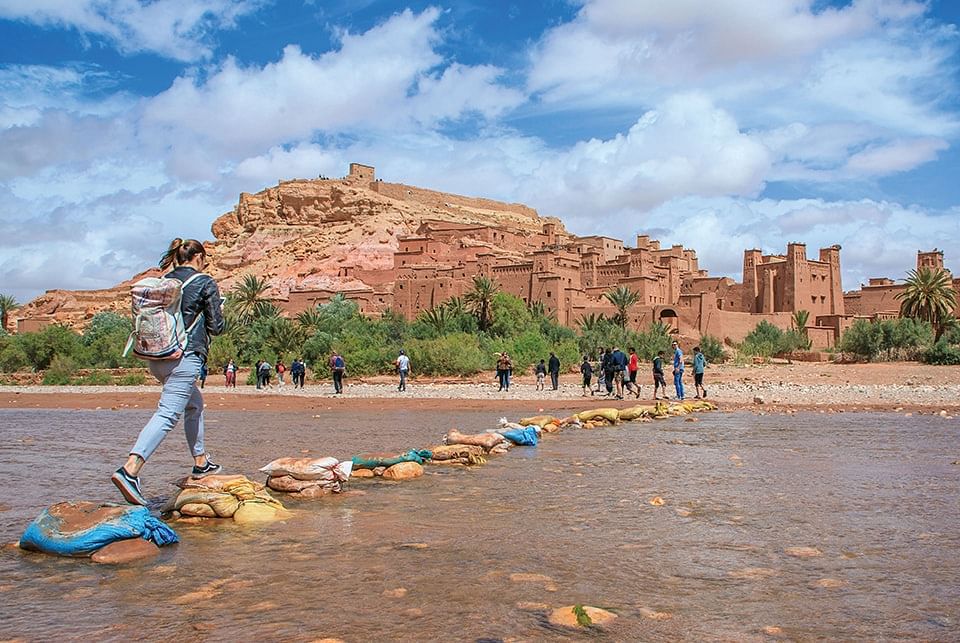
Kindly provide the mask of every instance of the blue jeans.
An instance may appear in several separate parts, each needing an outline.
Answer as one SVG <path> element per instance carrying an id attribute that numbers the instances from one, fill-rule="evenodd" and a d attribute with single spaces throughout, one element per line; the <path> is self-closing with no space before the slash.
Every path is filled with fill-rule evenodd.
<path id="1" fill-rule="evenodd" d="M 403 369 L 399 371 L 399 382 L 398 391 L 406 391 L 406 382 L 409 370 Z"/>
<path id="2" fill-rule="evenodd" d="M 685 372 L 681 369 L 674 372 L 674 383 L 675 387 L 676 395 L 679 400 L 684 400 L 683 374 Z"/>
<path id="3" fill-rule="evenodd" d="M 148 364 L 150 372 L 163 386 L 157 410 L 141 431 L 130 453 L 141 457 L 146 462 L 169 432 L 184 415 L 184 428 L 188 445 L 192 456 L 200 456 L 205 454 L 203 413 L 204 407 L 203 398 L 195 383 L 204 362 L 203 358 L 195 353 L 188 353 L 178 360 L 152 361 Z"/>

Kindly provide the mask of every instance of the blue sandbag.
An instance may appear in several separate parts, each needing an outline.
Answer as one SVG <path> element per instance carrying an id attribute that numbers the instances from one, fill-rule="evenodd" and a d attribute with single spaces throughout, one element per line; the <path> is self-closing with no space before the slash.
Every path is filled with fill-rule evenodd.
<path id="1" fill-rule="evenodd" d="M 432 452 L 428 450 L 411 450 L 405 453 L 396 456 L 380 457 L 370 457 L 356 456 L 352 458 L 353 467 L 357 469 L 374 469 L 382 466 L 389 467 L 402 462 L 414 462 L 421 464 L 432 458 Z"/>
<path id="2" fill-rule="evenodd" d="M 506 438 L 517 445 L 524 446 L 535 446 L 539 443 L 536 428 L 533 426 L 528 426 L 521 429 L 511 429 L 499 432 Z"/>
<path id="3" fill-rule="evenodd" d="M 179 541 L 177 534 L 168 526 L 157 518 L 151 515 L 148 508 L 140 506 L 100 505 L 108 507 L 121 507 L 123 512 L 86 529 L 69 532 L 61 532 L 62 520 L 46 509 L 28 526 L 21 538 L 19 545 L 24 549 L 65 556 L 81 557 L 88 556 L 105 546 L 117 541 L 139 537 L 152 542 L 158 546 L 165 546 Z"/>

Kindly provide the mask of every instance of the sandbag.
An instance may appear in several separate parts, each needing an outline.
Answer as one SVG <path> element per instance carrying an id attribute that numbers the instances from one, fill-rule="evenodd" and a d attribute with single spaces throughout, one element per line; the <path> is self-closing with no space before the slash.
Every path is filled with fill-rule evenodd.
<path id="1" fill-rule="evenodd" d="M 560 420 L 554 416 L 546 415 L 535 416 L 526 418 L 522 418 L 518 421 L 520 425 L 525 426 L 535 425 L 541 428 L 547 424 L 559 424 Z"/>
<path id="2" fill-rule="evenodd" d="M 282 507 L 275 504 L 257 501 L 244 501 L 239 507 L 233 517 L 235 522 L 243 524 L 273 521 L 287 517 L 290 514 Z"/>
<path id="3" fill-rule="evenodd" d="M 500 429 L 521 429 L 525 426 L 518 423 L 508 421 L 506 417 L 500 417 L 498 424 Z"/>
<path id="4" fill-rule="evenodd" d="M 292 493 L 299 492 L 309 487 L 319 486 L 319 482 L 307 480 L 299 480 L 287 474 L 282 476 L 272 476 L 267 479 L 267 485 L 270 489 L 283 492 Z"/>
<path id="5" fill-rule="evenodd" d="M 423 475 L 423 468 L 421 464 L 414 462 L 402 462 L 391 466 L 384 471 L 382 475 L 383 478 L 394 480 L 404 480 L 419 477 Z"/>
<path id="6" fill-rule="evenodd" d="M 500 432 L 506 439 L 517 445 L 524 446 L 536 446 L 538 443 L 538 437 L 536 429 L 532 426 L 528 426 L 521 430 L 514 429 Z"/>
<path id="7" fill-rule="evenodd" d="M 376 455 L 378 454 L 356 456 L 352 458 L 352 468 L 375 469 L 379 467 L 389 467 L 402 462 L 414 462 L 422 465 L 424 461 L 430 459 L 432 454 L 429 450 L 411 450 L 405 453 L 397 455 Z"/>
<path id="8" fill-rule="evenodd" d="M 542 431 L 546 433 L 556 433 L 560 431 L 560 426 L 552 423 L 548 423 L 542 427 Z M 580 425 L 579 421 L 578 419 L 576 426 Z"/>
<path id="9" fill-rule="evenodd" d="M 176 510 L 185 515 L 204 517 L 232 518 L 240 522 L 255 522 L 261 520 L 270 520 L 288 515 L 281 503 L 267 493 L 264 486 L 241 475 L 212 475 L 196 480 L 183 480 L 179 484 L 183 490 L 166 505 L 165 511 Z M 271 509 L 251 508 L 250 505 L 263 505 Z M 246 506 L 246 509 L 238 520 L 237 516 Z"/>
<path id="10" fill-rule="evenodd" d="M 481 456 L 485 454 L 485 450 L 482 446 L 461 444 L 453 445 L 441 445 L 431 448 L 432 456 L 431 461 L 443 461 L 447 460 L 468 458 L 470 456 Z"/>
<path id="11" fill-rule="evenodd" d="M 576 416 L 583 422 L 595 420 L 599 418 L 605 420 L 613 425 L 619 420 L 619 411 L 615 408 L 602 408 L 579 412 Z"/>
<path id="12" fill-rule="evenodd" d="M 26 529 L 18 545 L 23 549 L 65 556 L 80 557 L 87 556 L 113 542 L 138 537 L 162 546 L 178 542 L 178 536 L 170 527 L 151 515 L 148 508 L 141 506 L 125 506 L 87 502 L 62 502 L 45 509 Z"/>
<path id="13" fill-rule="evenodd" d="M 625 421 L 631 421 L 643 417 L 649 417 L 655 414 L 656 410 L 654 406 L 646 405 L 640 405 L 620 410 L 619 413 L 619 419 Z"/>
<path id="14" fill-rule="evenodd" d="M 469 434 L 464 434 L 455 429 L 451 429 L 444 438 L 444 444 L 464 444 L 481 446 L 488 451 L 506 438 L 497 433 Z"/>
<path id="15" fill-rule="evenodd" d="M 287 457 L 275 459 L 259 470 L 270 476 L 289 476 L 299 480 L 324 480 L 345 482 L 349 477 L 353 466 L 352 460 L 341 462 L 332 457 L 312 458 L 296 458 Z"/>

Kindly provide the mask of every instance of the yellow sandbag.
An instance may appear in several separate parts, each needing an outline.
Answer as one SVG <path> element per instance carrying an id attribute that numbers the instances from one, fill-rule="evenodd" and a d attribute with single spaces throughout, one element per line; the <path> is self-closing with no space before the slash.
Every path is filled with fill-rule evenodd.
<path id="1" fill-rule="evenodd" d="M 175 500 L 173 508 L 179 511 L 184 505 L 191 504 L 198 504 L 211 505 L 212 503 L 225 498 L 233 498 L 231 494 L 209 491 L 204 491 L 196 489 L 185 489 L 180 492 Z"/>
<path id="2" fill-rule="evenodd" d="M 587 411 L 583 411 L 577 414 L 577 417 L 582 421 L 590 421 L 599 418 L 614 424 L 619 420 L 619 411 L 615 408 L 601 408 Z"/>
<path id="3" fill-rule="evenodd" d="M 206 517 L 210 518 L 217 517 L 217 515 L 213 508 L 209 504 L 193 503 L 187 503 L 178 510 L 184 515 L 191 516 Z"/>
<path id="4" fill-rule="evenodd" d="M 541 426 L 542 431 L 548 433 L 555 433 L 560 431 L 560 426 L 555 423 L 549 423 Z"/>
<path id="5" fill-rule="evenodd" d="M 518 423 L 523 426 L 527 426 L 534 425 L 542 429 L 547 424 L 558 424 L 559 420 L 553 416 L 545 415 L 539 415 L 541 416 L 536 416 L 520 419 Z"/>
<path id="6" fill-rule="evenodd" d="M 219 518 L 229 518 L 233 517 L 240 503 L 234 496 L 227 494 L 220 494 L 219 497 L 213 499 L 208 503 Z"/>
<path id="7" fill-rule="evenodd" d="M 428 447 L 432 454 L 432 461 L 442 461 L 454 459 L 465 459 L 472 455 L 477 456 L 481 456 L 485 453 L 485 449 L 481 446 L 477 445 L 457 444 L 451 444 Z"/>
<path id="8" fill-rule="evenodd" d="M 625 421 L 630 421 L 638 419 L 638 418 L 652 416 L 655 411 L 655 407 L 647 405 L 640 405 L 625 409 L 621 409 L 619 413 L 619 419 Z"/>
<path id="9" fill-rule="evenodd" d="M 289 513 L 280 506 L 255 500 L 241 502 L 233 517 L 234 521 L 243 524 L 266 522 L 288 517 Z"/>

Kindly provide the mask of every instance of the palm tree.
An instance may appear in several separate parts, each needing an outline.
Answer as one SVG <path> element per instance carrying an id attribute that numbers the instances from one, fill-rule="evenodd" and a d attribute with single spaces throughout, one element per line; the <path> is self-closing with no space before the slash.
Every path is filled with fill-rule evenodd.
<path id="1" fill-rule="evenodd" d="M 457 296 L 452 296 L 442 304 L 453 318 L 468 313 L 468 309 L 462 298 Z"/>
<path id="2" fill-rule="evenodd" d="M 446 306 L 441 305 L 424 311 L 420 314 L 421 320 L 433 329 L 437 335 L 442 335 L 446 329 L 451 317 L 449 310 Z"/>
<path id="3" fill-rule="evenodd" d="M 288 319 L 278 316 L 269 319 L 264 337 L 264 345 L 281 359 L 286 355 L 299 352 L 304 339 L 302 330 Z"/>
<path id="4" fill-rule="evenodd" d="M 900 316 L 913 318 L 930 323 L 935 332 L 935 341 L 940 339 L 952 314 L 957 305 L 957 296 L 952 287 L 951 274 L 940 268 L 933 270 L 927 266 L 908 272 L 905 289 L 896 296 L 901 302 Z"/>
<path id="5" fill-rule="evenodd" d="M 20 307 L 19 304 L 13 296 L 0 294 L 0 331 L 6 331 L 9 315 L 14 310 Z"/>
<path id="6" fill-rule="evenodd" d="M 297 314 L 297 321 L 301 328 L 311 334 L 316 332 L 322 328 L 325 320 L 325 318 L 318 307 L 314 307 Z"/>
<path id="7" fill-rule="evenodd" d="M 470 312 L 476 316 L 479 328 L 482 332 L 488 330 L 492 322 L 492 302 L 499 289 L 497 284 L 485 276 L 478 275 L 473 277 L 473 289 L 464 295 L 463 300 Z"/>
<path id="8" fill-rule="evenodd" d="M 791 322 L 795 330 L 802 334 L 805 338 L 807 335 L 806 328 L 810 314 L 808 310 L 797 310 L 792 314 Z"/>
<path id="9" fill-rule="evenodd" d="M 248 321 L 261 315 L 263 305 L 269 302 L 262 296 L 270 289 L 267 281 L 254 275 L 249 274 L 244 276 L 243 280 L 232 288 L 229 294 L 229 301 L 240 319 Z"/>
<path id="10" fill-rule="evenodd" d="M 581 317 L 579 323 L 581 333 L 588 333 L 596 330 L 608 321 L 606 317 L 601 313 L 597 314 L 591 313 Z"/>
<path id="11" fill-rule="evenodd" d="M 546 321 L 557 322 L 557 315 L 556 311 L 548 311 L 542 301 L 532 301 L 527 305 L 532 318 L 536 321 Z"/>
<path id="12" fill-rule="evenodd" d="M 625 330 L 628 319 L 628 310 L 634 305 L 639 302 L 641 298 L 640 294 L 633 291 L 627 287 L 622 285 L 614 289 L 604 293 L 604 297 L 615 306 L 618 312 L 614 320 L 621 328 Z"/>

